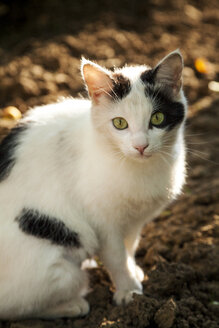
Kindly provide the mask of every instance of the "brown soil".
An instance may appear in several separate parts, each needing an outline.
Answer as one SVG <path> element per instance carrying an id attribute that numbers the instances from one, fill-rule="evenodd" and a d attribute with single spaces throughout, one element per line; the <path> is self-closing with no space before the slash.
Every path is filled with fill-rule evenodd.
<path id="1" fill-rule="evenodd" d="M 80 0 L 8 1 L 0 1 L 1 32 L 0 37 L 0 99 L 2 108 L 9 105 L 17 106 L 23 114 L 30 106 L 52 102 L 61 96 L 84 94 L 79 68 L 81 54 L 108 67 L 120 66 L 126 63 L 146 63 L 152 65 L 170 51 L 179 47 L 184 55 L 185 63 L 184 83 L 190 109 L 186 132 L 188 151 L 188 179 L 182 196 L 143 230 L 141 242 L 136 255 L 137 261 L 145 270 L 144 295 L 140 296 L 136 295 L 133 302 L 126 306 L 114 306 L 112 302 L 113 287 L 105 270 L 101 267 L 90 270 L 92 291 L 87 297 L 91 305 L 91 313 L 85 318 L 50 321 L 32 320 L 20 322 L 0 322 L 0 327 L 21 328 L 30 327 L 121 328 L 127 327 L 150 328 L 215 328 L 219 326 L 219 280 L 219 230 L 218 226 L 219 218 L 219 152 L 218 124 L 219 120 L 219 100 L 216 92 L 211 91 L 208 87 L 209 82 L 219 77 L 217 40 L 216 35 L 219 19 L 219 9 L 217 0 L 170 1 L 156 0 L 145 1 L 111 0 L 96 0 L 90 1 Z M 194 67 L 194 62 L 197 57 L 205 57 L 208 63 L 207 74 L 199 74 Z M 1 137 L 8 132 L 8 125 L 0 119 L 0 131 Z"/>

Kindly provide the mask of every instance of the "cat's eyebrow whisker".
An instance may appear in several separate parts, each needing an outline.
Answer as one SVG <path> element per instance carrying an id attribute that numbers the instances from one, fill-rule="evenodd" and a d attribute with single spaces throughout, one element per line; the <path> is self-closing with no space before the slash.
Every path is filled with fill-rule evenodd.
<path id="1" fill-rule="evenodd" d="M 114 95 L 117 101 L 118 99 L 119 101 L 119 98 L 109 83 L 108 81 L 107 84 L 109 88 L 112 92 Z M 112 95 L 111 96 L 113 99 Z"/>
<path id="2" fill-rule="evenodd" d="M 156 88 L 153 93 L 152 98 L 152 102 L 154 102 L 159 109 L 160 104 L 160 100 L 158 96 L 159 96 L 159 93 L 161 89 L 161 86 L 160 86 L 156 87 Z"/>
<path id="3" fill-rule="evenodd" d="M 157 88 L 153 93 L 151 98 L 152 102 L 152 103 L 156 104 L 156 105 L 158 108 L 160 104 L 159 103 L 160 101 L 158 97 L 159 91 Z"/>
<path id="4" fill-rule="evenodd" d="M 104 88 L 99 88 L 98 91 L 101 91 L 108 95 L 109 97 L 113 98 L 111 94 L 107 92 Z"/>

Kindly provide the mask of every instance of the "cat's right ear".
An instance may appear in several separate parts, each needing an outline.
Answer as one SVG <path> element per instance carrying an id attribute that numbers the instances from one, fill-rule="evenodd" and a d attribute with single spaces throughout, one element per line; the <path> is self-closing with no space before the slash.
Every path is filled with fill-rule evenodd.
<path id="1" fill-rule="evenodd" d="M 82 58 L 81 70 L 83 79 L 84 79 L 86 85 L 91 99 L 94 104 L 97 105 L 101 102 L 102 97 L 106 98 L 110 98 L 110 93 L 112 89 L 113 85 L 113 81 L 110 75 L 110 71 L 109 71 L 94 63 L 84 58 Z"/>

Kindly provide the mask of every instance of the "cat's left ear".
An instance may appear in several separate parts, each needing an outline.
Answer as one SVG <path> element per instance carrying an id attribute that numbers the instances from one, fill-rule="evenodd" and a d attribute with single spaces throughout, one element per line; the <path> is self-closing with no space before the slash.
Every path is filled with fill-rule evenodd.
<path id="1" fill-rule="evenodd" d="M 82 58 L 81 72 L 87 87 L 90 96 L 92 101 L 95 105 L 98 105 L 103 97 L 108 98 L 110 97 L 110 93 L 112 89 L 113 85 L 113 81 L 110 75 L 110 71 L 109 71 L 94 63 L 84 58 Z"/>
<path id="2" fill-rule="evenodd" d="M 155 76 L 156 83 L 158 83 L 163 87 L 167 89 L 173 96 L 177 96 L 182 86 L 182 79 L 183 63 L 183 59 L 181 54 L 179 50 L 175 50 L 161 60 L 155 68 L 154 70 L 156 73 L 156 78 Z"/>

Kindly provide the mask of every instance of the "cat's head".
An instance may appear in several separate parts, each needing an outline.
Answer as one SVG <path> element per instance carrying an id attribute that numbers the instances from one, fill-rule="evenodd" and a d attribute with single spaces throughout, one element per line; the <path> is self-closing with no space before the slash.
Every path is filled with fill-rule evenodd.
<path id="1" fill-rule="evenodd" d="M 178 132 L 184 121 L 186 110 L 186 103 L 182 88 L 182 80 L 183 60 L 179 51 L 174 51 L 160 61 L 153 69 L 146 66 L 126 66 L 121 69 L 116 69 L 112 72 L 90 61 L 82 59 L 82 74 L 86 84 L 92 103 L 91 116 L 94 127 L 103 139 L 108 141 L 115 151 L 115 154 L 120 154 L 126 157 L 142 161 L 146 160 L 155 154 L 169 152 L 168 148 L 175 142 Z"/>

